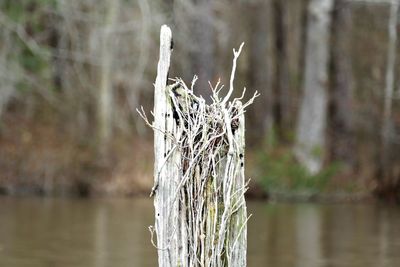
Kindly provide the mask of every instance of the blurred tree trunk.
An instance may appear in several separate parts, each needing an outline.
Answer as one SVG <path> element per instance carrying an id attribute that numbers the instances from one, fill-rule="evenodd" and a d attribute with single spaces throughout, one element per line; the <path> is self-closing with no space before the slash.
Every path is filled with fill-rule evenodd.
<path id="1" fill-rule="evenodd" d="M 294 1 L 286 0 L 288 26 L 286 42 L 287 42 L 288 51 L 289 79 L 290 83 L 289 85 L 291 97 L 289 104 L 290 111 L 292 115 L 290 117 L 290 126 L 289 131 L 293 131 L 293 125 L 297 118 L 295 115 L 298 108 L 297 100 L 300 99 L 300 90 L 302 82 L 305 48 L 304 50 L 306 37 L 305 39 L 307 20 L 307 8 L 308 0 L 302 0 Z"/>
<path id="2" fill-rule="evenodd" d="M 277 105 L 277 119 L 276 117 L 280 137 L 284 138 L 289 129 L 291 113 L 290 110 L 291 95 L 290 88 L 289 59 L 288 55 L 289 51 L 288 34 L 288 1 L 280 0 L 275 0 L 273 4 L 275 27 L 275 31 L 276 37 L 275 41 L 276 59 L 276 73 L 277 81 L 276 79 Z"/>
<path id="3" fill-rule="evenodd" d="M 306 49 L 304 91 L 299 114 L 296 141 L 295 154 L 299 161 L 303 165 L 308 169 L 310 173 L 316 173 L 322 169 L 325 152 L 325 139 L 327 106 L 328 66 L 331 19 L 331 13 L 333 6 L 333 0 L 312 0 L 309 5 L 308 10 L 308 23 Z"/>
<path id="4" fill-rule="evenodd" d="M 289 73 L 291 73 L 293 84 L 297 86 L 302 75 L 303 63 L 305 38 L 304 38 L 307 21 L 307 0 L 302 0 L 294 1 L 286 0 L 286 10 L 288 33 L 287 32 L 288 51 Z"/>
<path id="5" fill-rule="evenodd" d="M 257 125 L 258 128 L 253 132 L 257 133 L 252 136 L 252 140 L 266 140 L 268 146 L 271 142 L 272 135 L 271 137 L 274 122 L 273 113 L 273 89 L 272 85 L 273 67 L 272 53 L 273 39 L 271 3 L 271 0 L 267 0 L 261 3 L 254 3 L 250 4 L 251 15 L 249 19 L 250 33 L 248 54 L 249 56 L 249 65 L 248 72 L 249 86 L 251 89 L 258 90 L 261 94 L 260 98 L 254 104 L 254 117 L 250 119 L 253 125 Z M 254 144 L 256 142 L 250 142 L 250 144 Z"/>
<path id="6" fill-rule="evenodd" d="M 300 49 L 299 64 L 298 62 L 299 66 L 300 69 L 304 69 L 305 64 L 306 60 L 306 54 L 307 36 L 308 28 L 307 30 L 308 20 L 308 8 L 310 0 L 302 0 L 301 21 L 301 30 L 302 28 L 301 36 Z M 303 71 L 299 70 L 299 77 L 298 82 L 300 89 L 304 83 L 305 76 L 305 71 Z M 301 94 L 301 89 L 299 93 L 298 91 L 297 98 L 299 99 L 298 103 L 296 103 L 297 110 L 299 109 L 301 102 L 300 104 Z"/>
<path id="7" fill-rule="evenodd" d="M 113 124 L 112 122 L 113 106 L 113 89 L 111 81 L 111 74 L 114 45 L 114 41 L 112 37 L 112 31 L 115 26 L 119 5 L 119 0 L 115 0 L 113 1 L 107 1 L 106 15 L 104 27 L 104 31 L 101 37 L 100 60 L 100 80 L 98 100 L 97 106 L 98 110 L 98 136 L 100 153 L 103 158 L 106 155 L 108 151 L 109 142 L 111 137 Z"/>
<path id="8" fill-rule="evenodd" d="M 396 60 L 397 38 L 397 26 L 399 22 L 400 10 L 400 4 L 397 0 L 393 0 L 390 7 L 390 14 L 388 28 L 389 39 L 388 48 L 385 83 L 386 81 L 384 96 L 384 103 L 382 133 L 381 160 L 381 167 L 380 165 L 381 172 L 380 177 L 390 178 L 388 174 L 390 166 L 391 150 L 390 148 L 393 143 L 393 139 L 394 135 L 393 133 L 392 110 L 392 106 L 395 83 L 395 66 Z M 384 185 L 387 184 L 385 180 L 382 184 Z"/>
<path id="9" fill-rule="evenodd" d="M 199 79 L 195 88 L 197 94 L 202 95 L 206 100 L 210 101 L 211 90 L 208 81 L 214 82 L 215 68 L 215 33 L 214 24 L 213 1 L 209 0 L 192 0 L 196 11 L 191 14 L 192 39 L 190 45 L 192 45 L 191 64 L 192 74 L 198 75 Z"/>
<path id="10" fill-rule="evenodd" d="M 350 44 L 351 28 L 352 23 L 351 18 L 351 11 L 348 3 L 344 0 L 336 0 L 332 17 L 332 55 L 332 90 L 331 123 L 330 127 L 331 139 L 331 143 L 330 156 L 332 161 L 340 161 L 348 167 L 353 166 L 354 160 L 353 120 L 353 81 L 350 58 L 351 58 Z"/>
<path id="11" fill-rule="evenodd" d="M 65 71 L 65 60 L 61 58 L 61 51 L 66 49 L 66 44 L 65 39 L 60 31 L 62 28 L 59 22 L 55 16 L 51 20 L 52 26 L 51 26 L 51 31 L 49 43 L 53 49 L 52 56 L 52 64 L 53 66 L 52 71 L 53 83 L 54 87 L 57 91 L 61 91 L 64 89 L 63 82 L 63 75 Z"/>
<path id="12" fill-rule="evenodd" d="M 8 73 L 2 71 L 0 74 L 0 118 L 8 103 L 14 94 L 16 90 L 16 86 L 17 82 L 16 75 L 14 73 L 18 74 L 18 70 L 16 64 L 11 61 L 10 57 L 13 51 L 13 44 L 12 33 L 3 26 L 0 30 L 0 66 L 7 67 L 8 70 L 13 70 Z"/>

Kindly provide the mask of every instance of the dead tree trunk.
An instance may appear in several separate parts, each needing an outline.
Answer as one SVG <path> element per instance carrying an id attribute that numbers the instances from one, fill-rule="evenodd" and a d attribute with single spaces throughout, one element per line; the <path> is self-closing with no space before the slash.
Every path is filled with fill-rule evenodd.
<path id="1" fill-rule="evenodd" d="M 155 160 L 154 175 L 155 183 L 151 195 L 155 196 L 154 202 L 155 210 L 155 229 L 150 228 L 153 234 L 154 229 L 157 237 L 158 262 L 160 267 L 190 266 L 246 266 L 246 234 L 247 216 L 244 195 L 246 188 L 244 177 L 244 109 L 252 103 L 257 93 L 247 102 L 242 105 L 240 100 L 244 97 L 229 100 L 233 90 L 233 80 L 235 75 L 236 61 L 242 47 L 234 53 L 233 67 L 228 95 L 222 98 L 218 94 L 221 88 L 218 83 L 213 90 L 213 102 L 208 105 L 204 99 L 193 94 L 194 80 L 190 90 L 181 79 L 175 79 L 173 84 L 167 86 L 167 77 L 170 64 L 171 48 L 171 31 L 165 24 L 161 29 L 160 58 L 155 86 L 154 123 L 150 123 L 144 113 L 139 113 L 154 130 L 154 142 Z"/>
<path id="2" fill-rule="evenodd" d="M 331 13 L 333 5 L 333 0 L 311 0 L 308 11 L 308 22 L 305 65 L 304 88 L 303 97 L 299 115 L 296 137 L 296 143 L 295 154 L 298 159 L 311 173 L 315 173 L 321 170 L 323 162 L 325 150 L 325 140 L 327 105 L 327 97 L 328 75 L 329 42 L 331 21 Z"/>

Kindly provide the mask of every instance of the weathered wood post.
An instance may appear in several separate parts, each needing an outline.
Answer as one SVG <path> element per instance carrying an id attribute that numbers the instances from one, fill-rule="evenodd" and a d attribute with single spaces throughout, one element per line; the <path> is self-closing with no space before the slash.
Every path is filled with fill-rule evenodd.
<path id="1" fill-rule="evenodd" d="M 160 54 L 155 85 L 154 106 L 154 124 L 150 123 L 143 111 L 139 112 L 144 119 L 154 130 L 154 150 L 155 154 L 154 175 L 155 182 L 151 195 L 154 195 L 155 217 L 155 228 L 150 227 L 151 232 L 156 233 L 157 241 L 155 245 L 158 251 L 159 267 L 186 266 L 246 266 L 247 226 L 247 215 L 244 194 L 247 189 L 244 176 L 245 139 L 244 112 L 258 94 L 254 94 L 245 104 L 241 103 L 245 90 L 241 98 L 229 99 L 232 93 L 237 59 L 241 51 L 243 44 L 238 51 L 234 51 L 233 65 L 228 94 L 223 98 L 218 97 L 222 87 L 219 83 L 213 89 L 213 104 L 207 105 L 204 99 L 193 94 L 193 88 L 197 78 L 195 77 L 190 88 L 179 78 L 174 79 L 171 85 L 167 85 L 168 73 L 172 48 L 172 37 L 171 30 L 163 24 L 160 36 Z"/>
<path id="2" fill-rule="evenodd" d="M 171 214 L 177 210 L 173 205 L 172 200 L 172 196 L 175 192 L 174 188 L 176 187 L 174 183 L 172 174 L 168 177 L 169 166 L 165 161 L 170 141 L 166 138 L 167 130 L 171 123 L 172 116 L 167 116 L 168 111 L 166 88 L 172 48 L 172 34 L 170 28 L 164 25 L 161 29 L 160 40 L 160 56 L 157 71 L 157 76 L 155 84 L 154 103 L 154 126 L 156 130 L 154 132 L 154 154 L 155 158 L 154 169 L 154 175 L 155 183 L 153 191 L 158 190 L 154 200 L 155 212 L 155 228 L 157 236 L 157 244 L 159 260 L 159 266 L 172 266 L 176 259 L 174 256 L 176 249 L 176 241 L 173 236 L 172 228 L 176 227 L 177 219 L 176 214 Z"/>

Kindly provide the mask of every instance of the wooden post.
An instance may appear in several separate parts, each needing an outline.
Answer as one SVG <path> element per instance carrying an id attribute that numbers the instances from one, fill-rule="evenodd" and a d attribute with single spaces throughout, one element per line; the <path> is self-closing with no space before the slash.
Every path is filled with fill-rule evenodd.
<path id="1" fill-rule="evenodd" d="M 166 139 L 167 132 L 171 126 L 172 116 L 167 114 L 169 110 L 167 102 L 166 88 L 172 47 L 172 34 L 170 28 L 165 25 L 161 26 L 160 41 L 160 55 L 157 72 L 157 76 L 155 84 L 154 103 L 154 123 L 153 125 L 156 130 L 154 132 L 154 153 L 155 157 L 154 170 L 154 176 L 155 182 L 153 192 L 156 192 L 154 201 L 155 211 L 155 229 L 157 236 L 158 259 L 160 267 L 167 266 L 174 266 L 173 264 L 176 260 L 171 252 L 176 249 L 175 243 L 176 241 L 173 237 L 172 227 L 176 225 L 177 217 L 173 214 L 169 214 L 177 210 L 172 205 L 171 199 L 174 192 L 174 187 L 176 187 L 171 179 L 168 178 L 170 166 L 165 162 L 167 153 L 170 148 L 170 142 Z"/>
<path id="2" fill-rule="evenodd" d="M 208 105 L 204 99 L 193 94 L 194 78 L 190 90 L 181 79 L 175 79 L 172 85 L 167 85 L 168 71 L 170 64 L 172 36 L 171 31 L 165 24 L 161 28 L 160 43 L 160 57 L 155 85 L 154 112 L 154 124 L 150 123 L 143 111 L 138 112 L 154 130 L 154 150 L 155 154 L 154 175 L 155 182 L 151 195 L 154 195 L 155 217 L 155 229 L 149 229 L 157 235 L 157 242 L 158 260 L 160 267 L 190 266 L 246 266 L 247 214 L 244 194 L 247 189 L 244 176 L 245 139 L 244 112 L 258 94 L 254 94 L 245 104 L 240 103 L 243 97 L 230 100 L 233 89 L 233 83 L 237 59 L 241 51 L 242 45 L 234 54 L 233 66 L 228 94 L 224 97 L 219 97 L 218 93 L 221 88 L 218 82 L 213 91 L 213 103 Z"/>

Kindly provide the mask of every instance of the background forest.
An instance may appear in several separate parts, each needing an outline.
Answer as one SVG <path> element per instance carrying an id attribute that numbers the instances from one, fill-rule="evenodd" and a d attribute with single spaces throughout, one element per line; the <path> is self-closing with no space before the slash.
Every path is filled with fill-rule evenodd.
<path id="1" fill-rule="evenodd" d="M 198 74 L 197 93 L 207 97 L 211 93 L 207 80 L 214 84 L 220 79 L 226 85 L 231 67 L 232 49 L 244 41 L 245 45 L 238 63 L 237 88 L 246 87 L 249 95 L 256 90 L 262 93 L 247 113 L 247 177 L 251 178 L 250 194 L 257 196 L 309 198 L 323 196 L 337 196 L 356 199 L 371 195 L 400 202 L 400 47 L 397 36 L 400 30 L 400 3 L 395 0 L 221 0 L 217 1 L 205 0 L 1 0 L 0 8 L 0 192 L 6 194 L 104 194 L 125 195 L 148 194 L 153 182 L 152 133 L 135 111 L 142 105 L 148 112 L 153 106 L 153 85 L 157 65 L 160 26 L 165 23 L 172 27 L 174 38 L 174 51 L 171 77 L 181 76 L 189 83 L 194 74 Z"/>

